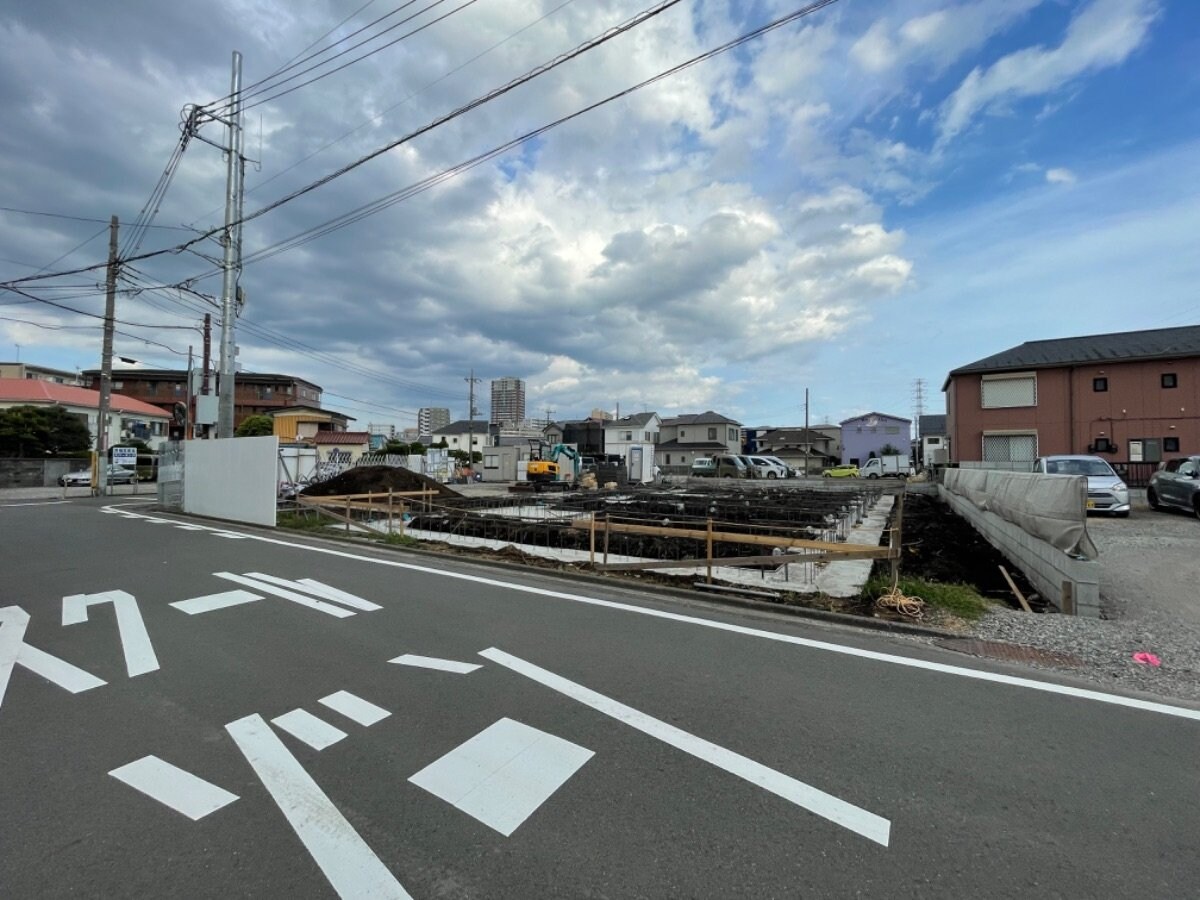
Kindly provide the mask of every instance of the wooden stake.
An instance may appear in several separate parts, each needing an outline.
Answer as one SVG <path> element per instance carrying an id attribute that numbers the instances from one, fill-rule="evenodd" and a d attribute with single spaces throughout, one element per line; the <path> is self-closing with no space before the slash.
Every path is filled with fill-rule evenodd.
<path id="1" fill-rule="evenodd" d="M 707 575 L 707 583 L 712 584 L 713 541 L 713 522 L 711 517 L 707 517 L 706 555 Z"/>
<path id="2" fill-rule="evenodd" d="M 595 548 L 596 526 L 596 516 L 595 511 L 592 511 L 590 518 L 589 551 L 589 560 L 591 565 L 595 566 Z"/>
<path id="3" fill-rule="evenodd" d="M 608 562 L 609 544 L 609 517 L 606 513 L 605 520 L 605 524 L 603 548 L 603 561 L 606 566 Z"/>
<path id="4" fill-rule="evenodd" d="M 1026 599 L 1020 591 L 1004 566 L 1000 564 L 999 568 L 1009 587 L 1018 600 L 1024 611 L 1032 614 L 1032 610 Z"/>

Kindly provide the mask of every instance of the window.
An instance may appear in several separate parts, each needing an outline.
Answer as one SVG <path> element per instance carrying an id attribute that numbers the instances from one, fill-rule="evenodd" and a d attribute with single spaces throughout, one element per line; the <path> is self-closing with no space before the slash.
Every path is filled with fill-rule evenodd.
<path id="1" fill-rule="evenodd" d="M 899 434 L 900 430 L 898 426 L 885 426 L 885 433 L 890 434 Z"/>
<path id="2" fill-rule="evenodd" d="M 1036 375 L 1032 373 L 981 376 L 981 408 L 999 408 L 1036 406 Z"/>
<path id="3" fill-rule="evenodd" d="M 1027 463 L 1031 465 L 1037 457 L 1037 433 L 984 433 L 982 452 L 984 463 Z"/>
<path id="4" fill-rule="evenodd" d="M 484 469 L 499 469 L 499 456 L 496 454 L 484 454 Z"/>
<path id="5" fill-rule="evenodd" d="M 652 432 L 646 431 L 644 434 L 644 441 L 649 442 L 653 442 L 653 436 Z"/>
<path id="6" fill-rule="evenodd" d="M 731 442 L 738 439 L 738 435 L 736 430 L 731 427 L 728 431 L 728 438 Z"/>
<path id="7" fill-rule="evenodd" d="M 669 453 L 665 454 L 664 461 L 665 465 L 670 465 L 671 463 L 671 457 Z"/>
<path id="8" fill-rule="evenodd" d="M 712 440 L 713 441 L 717 440 L 717 429 L 715 427 L 707 429 L 708 440 Z"/>
<path id="9" fill-rule="evenodd" d="M 932 446 L 941 445 L 941 437 L 927 437 L 926 441 L 928 445 Z"/>
<path id="10" fill-rule="evenodd" d="M 633 441 L 633 431 L 624 431 L 623 434 L 623 440 L 628 441 Z"/>
<path id="11" fill-rule="evenodd" d="M 682 429 L 679 432 L 679 438 L 682 439 L 686 437 L 686 431 Z"/>
<path id="12" fill-rule="evenodd" d="M 1162 443 L 1163 452 L 1179 452 L 1180 446 L 1178 437 L 1164 437 Z"/>
<path id="13" fill-rule="evenodd" d="M 1129 462 L 1161 462 L 1161 443 L 1159 439 L 1154 439 L 1134 439 L 1129 441 Z"/>
<path id="14" fill-rule="evenodd" d="M 1093 392 L 1107 392 L 1108 388 L 1108 381 L 1107 377 L 1095 377 L 1093 380 Z"/>
<path id="15" fill-rule="evenodd" d="M 1177 387 L 1177 375 L 1174 373 L 1163 373 L 1161 376 L 1161 387 L 1165 389 L 1172 389 Z"/>

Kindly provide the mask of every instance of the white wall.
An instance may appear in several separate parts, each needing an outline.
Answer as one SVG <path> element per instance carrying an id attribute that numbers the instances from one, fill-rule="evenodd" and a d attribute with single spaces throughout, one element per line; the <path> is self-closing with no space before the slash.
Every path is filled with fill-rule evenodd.
<path id="1" fill-rule="evenodd" d="M 187 513 L 274 527 L 276 523 L 277 478 L 279 474 L 278 436 L 213 440 L 195 440 L 186 442 L 184 461 L 184 492 L 183 509 Z"/>

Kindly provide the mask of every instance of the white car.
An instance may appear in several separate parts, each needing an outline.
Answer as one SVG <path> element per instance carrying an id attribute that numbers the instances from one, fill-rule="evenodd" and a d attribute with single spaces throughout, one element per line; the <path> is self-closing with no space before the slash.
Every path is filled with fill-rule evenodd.
<path id="1" fill-rule="evenodd" d="M 107 484 L 133 484 L 135 471 L 115 464 L 109 464 L 107 472 Z M 69 473 L 59 478 L 59 484 L 63 486 L 90 486 L 92 482 L 92 473 L 90 469 L 86 469 Z"/>
<path id="2" fill-rule="evenodd" d="M 1088 512 L 1106 513 L 1119 517 L 1128 517 L 1131 510 L 1129 489 L 1105 459 L 1091 455 L 1052 455 L 1039 458 L 1035 461 L 1033 471 L 1040 474 L 1082 476 L 1087 477 L 1087 499 L 1086 508 Z"/>
<path id="3" fill-rule="evenodd" d="M 755 471 L 755 477 L 772 479 L 787 478 L 789 474 L 789 468 L 780 461 L 772 457 L 755 455 L 747 457 Z"/>

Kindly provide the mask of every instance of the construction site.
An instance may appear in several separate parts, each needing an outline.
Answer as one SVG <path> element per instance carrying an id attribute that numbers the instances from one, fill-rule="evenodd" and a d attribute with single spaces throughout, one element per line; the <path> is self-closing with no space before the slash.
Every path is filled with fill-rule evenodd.
<path id="1" fill-rule="evenodd" d="M 901 485 L 885 482 L 847 484 L 800 480 L 761 482 L 742 480 L 691 479 L 679 484 L 603 484 L 591 490 L 572 485 L 552 490 L 531 490 L 529 485 L 495 487 L 481 495 L 467 495 L 403 469 L 364 466 L 305 490 L 298 500 L 301 509 L 319 509 L 345 531 L 402 536 L 432 546 L 505 555 L 534 563 L 676 581 L 707 590 L 751 594 L 815 594 L 834 598 L 857 596 L 875 561 L 900 559 L 899 518 L 892 513 L 904 500 Z"/>

